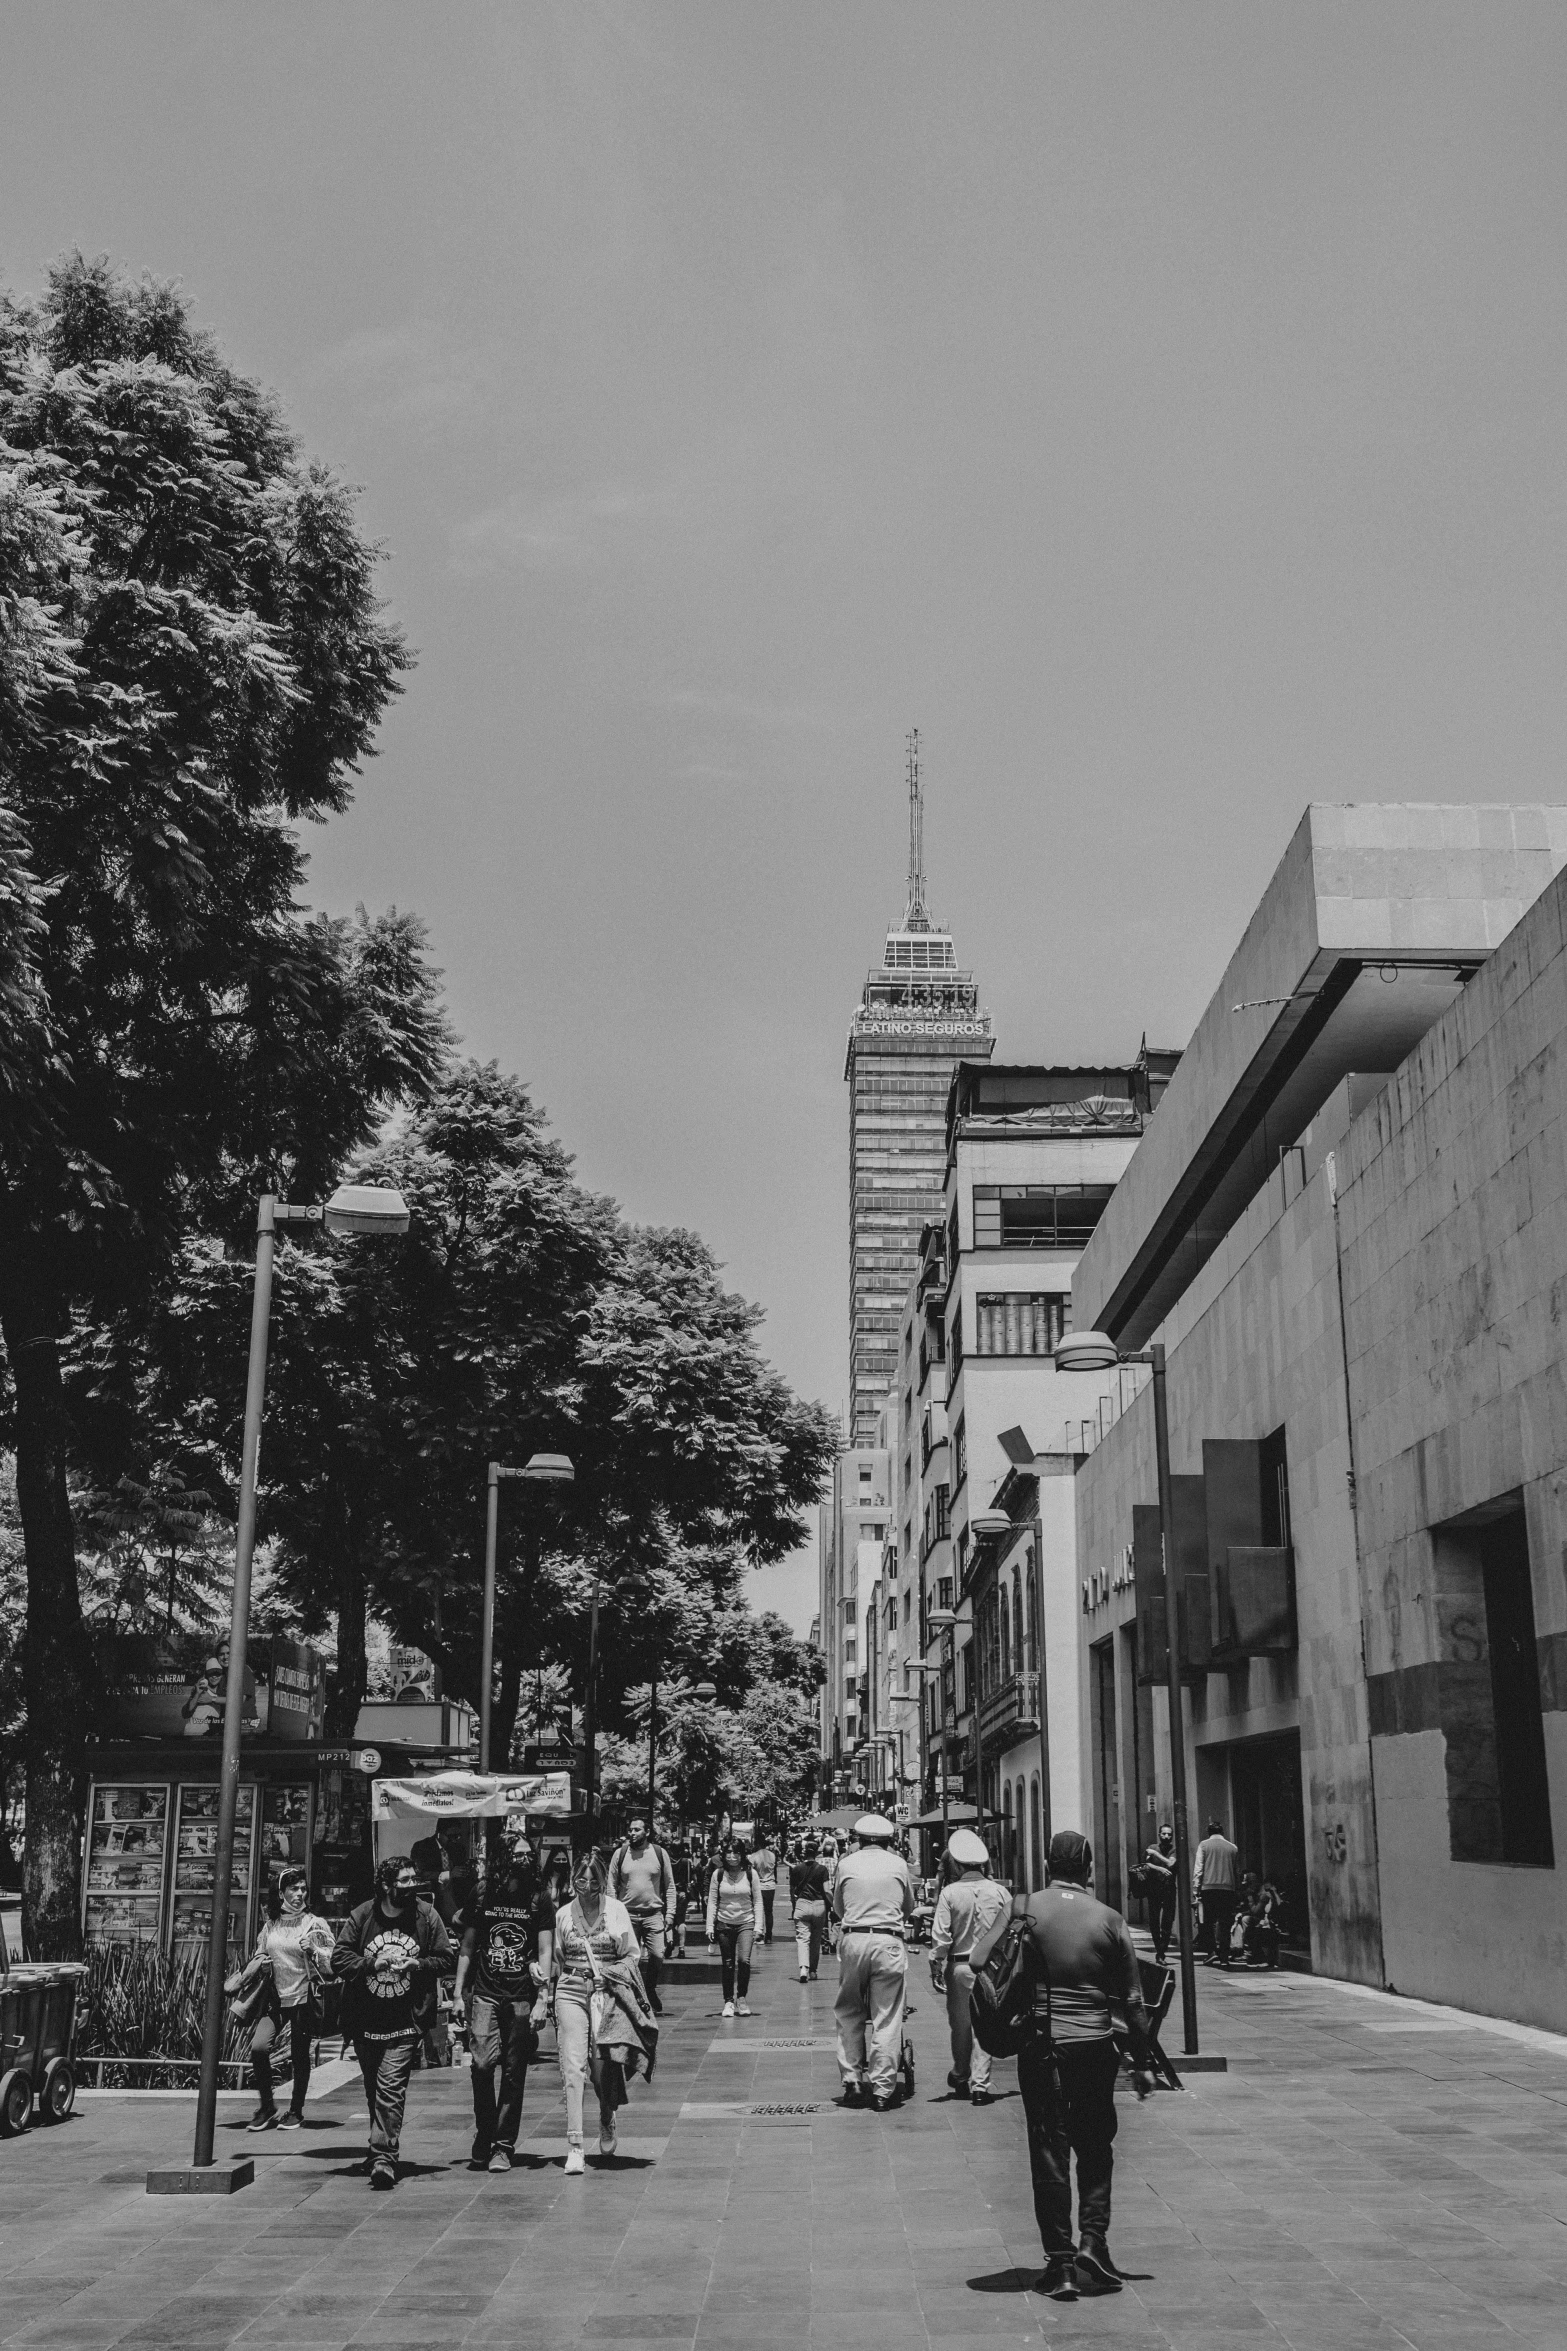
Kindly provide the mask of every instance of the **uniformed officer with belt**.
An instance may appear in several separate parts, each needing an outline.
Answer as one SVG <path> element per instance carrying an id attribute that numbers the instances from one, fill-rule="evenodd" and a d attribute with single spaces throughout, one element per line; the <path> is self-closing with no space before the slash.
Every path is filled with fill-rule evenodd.
<path id="1" fill-rule="evenodd" d="M 879 2113 L 896 2106 L 907 1966 L 903 1924 L 916 1905 L 907 1865 L 892 1848 L 897 1834 L 891 1821 L 869 1813 L 858 1820 L 854 1831 L 860 1845 L 839 1863 L 833 1890 L 833 1908 L 840 1925 L 840 1985 L 835 2007 L 838 2030 L 838 2057 L 848 2106 L 866 2102 Z"/>

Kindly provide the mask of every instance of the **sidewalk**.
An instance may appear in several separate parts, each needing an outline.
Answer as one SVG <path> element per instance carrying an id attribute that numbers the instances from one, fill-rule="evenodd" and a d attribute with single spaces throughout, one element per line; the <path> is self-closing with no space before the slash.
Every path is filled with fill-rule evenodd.
<path id="1" fill-rule="evenodd" d="M 634 2087 L 617 2162 L 567 2182 L 558 2080 L 551 2059 L 528 2089 L 526 2165 L 501 2178 L 466 2170 L 471 2114 L 466 2074 L 415 2075 L 404 2149 L 411 2170 L 394 2197 L 375 2197 L 354 2173 L 365 2125 L 356 2086 L 315 2104 L 303 2135 L 246 2138 L 247 2099 L 223 2099 L 219 2146 L 256 2155 L 257 2185 L 229 2200 L 149 2199 L 142 2180 L 151 2160 L 188 2160 L 192 2102 L 92 2099 L 64 2126 L 0 2145 L 0 2342 L 94 2351 L 263 2345 L 592 2345 L 877 2351 L 1102 2341 L 1143 2351 L 1286 2344 L 1294 2351 L 1470 2351 L 1470 2346 L 1559 2345 L 1567 2330 L 1567 2042 L 1505 2033 L 1301 1976 L 1199 1977 L 1204 2045 L 1228 2054 L 1231 2071 L 1120 2109 L 1113 2250 L 1132 2279 L 1120 2297 L 1065 2306 L 1042 2302 L 1020 2106 L 1006 2066 L 1000 2103 L 979 2112 L 946 2094 L 944 2016 L 921 1951 L 910 1955 L 920 2079 L 914 2105 L 886 2118 L 837 2108 L 830 1980 L 799 1987 L 788 1942 L 759 1957 L 751 2018 L 723 2023 L 716 1987 L 671 1993 L 655 2085 Z"/>

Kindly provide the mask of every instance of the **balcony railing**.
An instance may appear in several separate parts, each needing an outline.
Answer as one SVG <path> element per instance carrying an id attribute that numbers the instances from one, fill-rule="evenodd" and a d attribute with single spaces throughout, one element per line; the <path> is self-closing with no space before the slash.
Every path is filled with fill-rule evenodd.
<path id="1" fill-rule="evenodd" d="M 981 1700 L 981 1732 L 988 1749 L 1003 1735 L 1021 1738 L 1031 1736 L 1040 1726 L 1040 1677 L 1036 1669 L 1014 1674 Z"/>

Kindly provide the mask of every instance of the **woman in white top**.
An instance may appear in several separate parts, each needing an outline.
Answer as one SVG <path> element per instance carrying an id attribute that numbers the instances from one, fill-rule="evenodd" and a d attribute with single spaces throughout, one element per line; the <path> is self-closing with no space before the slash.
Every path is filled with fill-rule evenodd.
<path id="1" fill-rule="evenodd" d="M 572 1898 L 556 1912 L 554 1954 L 558 1975 L 555 2010 L 558 2062 L 566 2098 L 568 2151 L 565 2168 L 568 2174 L 584 2173 L 583 2121 L 585 2085 L 591 2074 L 599 2105 L 601 2155 L 613 2156 L 617 2142 L 611 2066 L 600 2058 L 591 2033 L 591 2001 L 597 1979 L 616 1964 L 636 1963 L 640 1952 L 635 1927 L 627 1907 L 607 1892 L 608 1868 L 605 1857 L 596 1851 L 583 1854 L 574 1872 Z"/>
<path id="2" fill-rule="evenodd" d="M 738 1982 L 738 2014 L 750 2015 L 747 1997 L 754 1940 L 764 1935 L 764 1914 L 759 1881 L 740 1844 L 731 1837 L 722 1847 L 719 1864 L 710 1877 L 707 1905 L 707 1938 L 710 1949 L 716 1939 L 721 1959 L 725 2018 L 737 2014 L 736 1990 Z"/>
<path id="3" fill-rule="evenodd" d="M 225 1987 L 231 1992 L 243 1991 L 259 1973 L 270 1977 L 265 2003 L 251 2036 L 251 2064 L 259 2105 L 249 2128 L 253 2131 L 300 2127 L 311 2073 L 313 2043 L 324 2027 L 322 1988 L 328 1976 L 335 1936 L 329 1923 L 307 1910 L 307 1876 L 304 1868 L 292 1867 L 281 1872 L 249 1962 Z M 288 2026 L 292 2076 L 290 2107 L 280 2123 L 273 2096 L 272 2055 L 279 2029 Z"/>

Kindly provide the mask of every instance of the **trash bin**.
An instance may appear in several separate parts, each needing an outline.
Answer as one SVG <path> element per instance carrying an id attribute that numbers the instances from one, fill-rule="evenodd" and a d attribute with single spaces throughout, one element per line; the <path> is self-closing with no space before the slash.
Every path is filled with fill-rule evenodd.
<path id="1" fill-rule="evenodd" d="M 44 2121 L 58 2122 L 71 2112 L 76 2087 L 73 2063 L 77 1988 L 87 1969 L 78 1962 L 15 1963 L 0 1979 L 0 2136 L 16 2136 L 30 2126 L 35 2096 Z"/>

